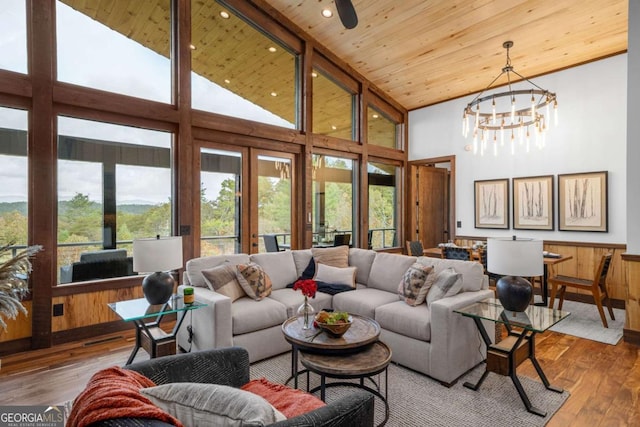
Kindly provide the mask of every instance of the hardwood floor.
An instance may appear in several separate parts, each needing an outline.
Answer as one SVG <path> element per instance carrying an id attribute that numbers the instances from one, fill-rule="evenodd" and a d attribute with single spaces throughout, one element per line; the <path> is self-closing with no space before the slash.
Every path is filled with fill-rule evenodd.
<path id="1" fill-rule="evenodd" d="M 552 332 L 547 332 L 537 336 L 537 356 L 551 384 L 567 389 L 571 395 L 549 423 L 550 427 L 581 426 L 640 426 L 640 348 L 623 342 L 613 346 Z M 2 358 L 0 373 L 0 405 L 57 404 L 73 398 L 81 391 L 92 374 L 100 369 L 114 365 L 122 365 L 126 360 L 134 344 L 133 330 L 86 341 L 74 342 L 48 349 L 27 352 Z M 518 369 L 518 374 L 538 379 L 536 372 L 530 362 L 526 361 Z M 141 349 L 135 360 L 144 360 L 149 356 Z"/>

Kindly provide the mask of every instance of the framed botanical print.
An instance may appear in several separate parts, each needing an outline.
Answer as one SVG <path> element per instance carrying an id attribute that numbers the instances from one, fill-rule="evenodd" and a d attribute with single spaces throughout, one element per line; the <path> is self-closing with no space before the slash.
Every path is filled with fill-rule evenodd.
<path id="1" fill-rule="evenodd" d="M 474 181 L 475 191 L 474 190 L 475 210 L 475 228 L 509 229 L 509 179 L 495 179 L 491 180 Z"/>
<path id="2" fill-rule="evenodd" d="M 608 171 L 595 172 L 558 175 L 558 202 L 559 230 L 566 231 L 587 231 L 608 232 L 608 186 L 607 181 Z"/>
<path id="3" fill-rule="evenodd" d="M 544 230 L 554 230 L 554 206 L 553 175 L 512 178 L 513 208 L 513 229 L 519 229 Z"/>

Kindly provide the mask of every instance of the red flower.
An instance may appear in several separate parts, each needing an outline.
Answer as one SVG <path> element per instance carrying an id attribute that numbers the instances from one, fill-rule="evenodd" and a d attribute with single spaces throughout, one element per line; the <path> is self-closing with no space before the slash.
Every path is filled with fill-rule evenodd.
<path id="1" fill-rule="evenodd" d="M 314 298 L 317 290 L 317 284 L 315 280 L 311 279 L 304 280 L 299 280 L 294 283 L 293 290 L 301 290 L 303 295 L 310 298 Z"/>

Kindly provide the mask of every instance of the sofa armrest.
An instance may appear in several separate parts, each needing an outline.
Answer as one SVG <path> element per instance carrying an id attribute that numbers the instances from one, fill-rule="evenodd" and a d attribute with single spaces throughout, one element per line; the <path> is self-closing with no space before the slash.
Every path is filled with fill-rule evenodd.
<path id="1" fill-rule="evenodd" d="M 206 304 L 206 306 L 190 311 L 185 319 L 185 324 L 180 329 L 177 334 L 177 343 L 182 349 L 194 351 L 228 347 L 233 346 L 232 325 L 231 300 L 227 296 L 214 292 L 207 288 L 194 287 L 194 292 L 195 300 L 200 303 Z M 189 343 L 190 333 L 187 327 L 190 324 L 193 334 L 191 342 Z M 179 287 L 180 294 L 184 285 Z"/>
<path id="2" fill-rule="evenodd" d="M 342 427 L 369 427 L 374 425 L 374 395 L 363 390 L 355 390 L 344 397 L 334 402 L 305 414 L 273 424 L 274 427 L 291 427 L 296 426 L 317 427 L 321 426 Z"/>
<path id="3" fill-rule="evenodd" d="M 430 355 L 431 367 L 430 372 L 432 377 L 447 384 L 451 384 L 460 376 L 486 358 L 486 347 L 473 320 L 454 312 L 455 310 L 494 296 L 493 290 L 480 290 L 471 292 L 464 292 L 451 297 L 441 299 L 431 304 L 431 346 Z"/>
<path id="4" fill-rule="evenodd" d="M 189 382 L 219 384 L 238 388 L 245 384 L 249 381 L 249 358 L 248 353 L 245 349 L 238 347 L 225 348 L 175 355 L 152 359 L 132 364 L 126 367 L 140 373 L 158 385 L 179 382 Z"/>

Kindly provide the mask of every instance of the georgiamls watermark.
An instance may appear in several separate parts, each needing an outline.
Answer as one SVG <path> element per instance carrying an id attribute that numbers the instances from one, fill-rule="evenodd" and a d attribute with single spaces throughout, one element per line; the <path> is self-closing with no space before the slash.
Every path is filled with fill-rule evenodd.
<path id="1" fill-rule="evenodd" d="M 0 406 L 0 427 L 64 427 L 65 420 L 63 406 L 53 406 L 31 405 L 29 406 Z"/>

